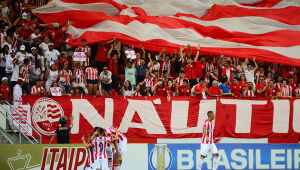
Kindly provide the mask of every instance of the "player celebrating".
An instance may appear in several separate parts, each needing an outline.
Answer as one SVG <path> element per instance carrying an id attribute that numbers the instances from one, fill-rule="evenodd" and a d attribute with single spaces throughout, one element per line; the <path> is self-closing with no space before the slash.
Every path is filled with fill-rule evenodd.
<path id="1" fill-rule="evenodd" d="M 91 148 L 86 148 L 87 150 L 88 155 L 87 159 L 87 163 L 85 169 L 86 170 L 92 170 L 95 165 L 94 164 L 95 159 L 94 158 L 94 152 L 93 147 L 89 147 Z M 88 139 L 88 143 L 91 143 L 92 141 L 92 139 L 93 133 L 89 133 L 87 137 Z M 84 142 L 82 143 L 86 143 L 85 141 L 85 137 L 83 137 L 80 139 Z"/>
<path id="2" fill-rule="evenodd" d="M 115 155 L 117 158 L 114 162 L 114 170 L 120 170 L 122 162 L 122 154 L 123 156 L 126 152 L 127 139 L 125 135 L 121 132 L 119 130 L 118 132 L 116 128 L 112 127 L 113 128 L 109 128 L 105 129 L 105 134 L 110 137 L 118 135 L 118 138 L 117 145 L 115 145 L 115 149 L 116 149 Z"/>
<path id="3" fill-rule="evenodd" d="M 84 141 L 83 141 L 86 148 L 90 148 L 93 147 L 94 157 L 94 162 L 93 167 L 90 168 L 94 169 L 109 170 L 108 166 L 108 162 L 106 152 L 107 143 L 110 143 L 118 140 L 118 129 L 114 130 L 116 131 L 116 135 L 117 136 L 113 137 L 104 136 L 104 129 L 102 128 L 97 128 L 96 127 L 95 132 L 92 137 L 91 136 L 92 141 L 91 143 L 87 143 Z"/>
<path id="4" fill-rule="evenodd" d="M 200 156 L 201 154 L 200 161 L 200 170 L 202 169 L 204 159 L 206 156 L 208 152 L 210 152 L 214 155 L 213 164 L 213 170 L 216 170 L 218 165 L 218 155 L 219 157 L 218 151 L 214 142 L 213 134 L 214 126 L 214 121 L 215 116 L 212 110 L 207 112 L 208 119 L 205 120 L 203 127 L 203 134 L 201 143 L 201 147 Z"/>

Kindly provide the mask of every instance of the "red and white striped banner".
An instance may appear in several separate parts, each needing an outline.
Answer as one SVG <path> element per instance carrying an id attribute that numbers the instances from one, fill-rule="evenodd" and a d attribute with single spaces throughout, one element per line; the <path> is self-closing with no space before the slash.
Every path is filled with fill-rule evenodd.
<path id="1" fill-rule="evenodd" d="M 300 5 L 299 1 L 293 0 L 264 0 L 260 1 L 246 0 L 231 0 L 221 1 L 206 0 L 202 1 L 194 0 L 185 1 L 179 0 L 169 1 L 159 0 L 155 1 L 125 0 L 90 0 L 86 1 L 80 0 L 73 1 L 67 0 L 55 0 L 50 2 L 46 5 L 33 10 L 34 14 L 47 23 L 56 22 L 62 23 L 68 20 L 74 22 L 68 31 L 72 36 L 71 43 L 76 44 L 80 44 L 81 39 L 84 38 L 90 43 L 103 42 L 116 37 L 125 44 L 138 46 L 142 43 L 146 49 L 160 51 L 163 47 L 167 47 L 167 52 L 172 52 L 181 45 L 191 44 L 194 54 L 196 51 L 196 46 L 201 43 L 201 53 L 208 54 L 222 55 L 242 58 L 255 56 L 259 60 L 280 63 L 289 65 L 300 66 L 300 61 L 299 57 L 300 49 L 300 39 L 294 37 L 300 37 Z"/>
<path id="2" fill-rule="evenodd" d="M 32 119 L 34 127 L 43 134 L 45 138 L 49 137 L 59 125 L 59 116 L 74 117 L 74 124 L 71 133 L 71 140 L 78 140 L 83 136 L 93 131 L 93 127 L 97 126 L 107 128 L 112 126 L 116 127 L 128 137 L 139 138 L 200 138 L 203 130 L 203 124 L 207 117 L 207 112 L 210 110 L 214 111 L 216 115 L 214 135 L 218 137 L 250 138 L 279 138 L 283 137 L 292 138 L 296 138 L 300 136 L 300 125 L 298 122 L 300 119 L 300 98 L 274 100 L 264 99 L 246 99 L 226 98 L 201 100 L 196 97 L 174 97 L 168 102 L 166 98 L 150 97 L 134 97 L 125 98 L 122 96 L 111 98 L 89 96 L 54 97 L 24 96 L 24 102 L 29 103 L 32 107 Z M 50 113 L 41 108 L 49 106 L 55 110 Z M 57 117 L 53 118 L 53 112 Z"/>
<path id="3" fill-rule="evenodd" d="M 32 135 L 32 128 L 24 121 L 26 120 L 31 126 L 31 118 L 30 109 L 30 105 L 16 105 L 9 107 L 8 105 L 7 108 L 10 112 L 12 116 L 11 118 L 9 115 L 9 119 L 13 122 L 11 124 L 10 122 L 11 129 L 15 132 L 17 132 L 19 128 L 19 123 L 20 123 L 22 127 L 20 127 L 21 130 L 25 135 L 30 136 Z M 19 115 L 23 117 L 23 119 L 20 119 L 19 121 Z M 14 111 L 16 111 L 20 114 L 18 114 Z"/>

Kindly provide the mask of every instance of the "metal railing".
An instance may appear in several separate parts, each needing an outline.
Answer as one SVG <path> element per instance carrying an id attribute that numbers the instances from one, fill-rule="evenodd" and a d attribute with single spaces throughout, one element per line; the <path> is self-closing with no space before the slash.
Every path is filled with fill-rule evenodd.
<path id="1" fill-rule="evenodd" d="M 22 135 L 32 144 L 41 144 L 42 142 L 42 135 L 25 119 L 20 114 L 11 104 L 6 101 L 0 101 L 0 108 L 4 109 L 2 111 L 1 109 L 0 113 L 8 120 L 10 124 L 17 123 L 17 125 L 18 125 L 16 130 L 19 132 L 19 144 L 23 143 L 22 142 Z M 39 137 L 39 139 L 37 139 L 22 125 L 21 121 L 23 122 L 33 130 Z M 17 114 L 19 118 L 19 120 L 15 120 L 17 119 L 11 114 Z M 8 109 L 7 110 L 7 105 L 10 108 Z M 1 112 L 4 110 L 5 112 L 6 113 Z M 28 134 L 26 134 L 22 132 L 26 132 Z M 13 113 L 9 112 L 12 111 Z"/>

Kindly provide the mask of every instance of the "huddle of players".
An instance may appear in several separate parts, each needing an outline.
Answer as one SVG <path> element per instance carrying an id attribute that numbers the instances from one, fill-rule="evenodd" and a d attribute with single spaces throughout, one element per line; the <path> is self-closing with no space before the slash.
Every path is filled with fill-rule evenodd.
<path id="1" fill-rule="evenodd" d="M 92 133 L 88 134 L 88 141 L 87 143 L 85 137 L 82 137 L 82 141 L 88 152 L 88 163 L 89 167 L 84 168 L 90 170 L 112 170 L 112 157 L 114 154 L 114 170 L 120 170 L 122 161 L 122 155 L 125 154 L 126 150 L 127 140 L 126 136 L 116 128 L 108 128 L 104 129 L 100 127 L 95 127 L 94 129 L 94 133 Z M 113 154 L 112 148 L 112 144 L 113 144 L 115 148 L 114 152 Z"/>

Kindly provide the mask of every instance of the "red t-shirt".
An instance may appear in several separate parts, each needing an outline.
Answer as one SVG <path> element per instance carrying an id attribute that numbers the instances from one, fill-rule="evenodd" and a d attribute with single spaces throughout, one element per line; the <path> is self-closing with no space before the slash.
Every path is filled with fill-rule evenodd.
<path id="1" fill-rule="evenodd" d="M 25 39 L 29 38 L 29 37 L 33 32 L 34 31 L 30 29 L 26 30 L 22 29 L 21 33 L 20 34 L 21 36 L 27 38 Z M 18 24 L 22 27 L 26 27 L 24 26 L 31 27 L 32 26 L 32 22 L 30 21 L 25 20 L 21 19 Z"/>
<path id="2" fill-rule="evenodd" d="M 217 87 L 216 88 L 212 87 L 210 87 L 208 91 L 211 95 L 220 95 L 221 94 L 221 90 Z"/>
<path id="3" fill-rule="evenodd" d="M 193 64 L 190 64 L 184 63 L 185 75 L 186 78 L 190 80 L 193 79 L 195 79 L 196 78 L 195 73 L 195 66 L 197 65 Z"/>
<path id="4" fill-rule="evenodd" d="M 195 65 L 196 67 L 195 72 L 196 78 L 202 78 L 203 77 L 203 73 L 205 69 L 206 64 L 204 63 L 199 62 L 201 61 L 197 61 Z"/>
<path id="5" fill-rule="evenodd" d="M 199 84 L 197 85 L 196 85 L 194 89 L 194 93 L 203 91 L 203 90 L 207 88 L 207 86 L 203 85 L 205 86 L 200 86 Z M 198 94 L 201 95 L 203 94 Z M 198 96 L 198 95 L 197 94 L 197 96 Z"/>
<path id="6" fill-rule="evenodd" d="M 2 95 L 1 98 L 3 100 L 8 100 L 9 94 L 10 93 L 10 89 L 8 85 L 6 86 L 2 86 L 4 85 L 0 84 L 0 94 Z"/>
<path id="7" fill-rule="evenodd" d="M 178 88 L 179 94 L 179 96 L 190 96 L 191 92 L 191 90 L 189 86 L 185 88 L 183 86 L 179 86 Z"/>
<path id="8" fill-rule="evenodd" d="M 60 30 L 49 30 L 48 33 L 52 38 L 52 40 L 56 40 L 54 42 L 54 48 L 59 48 L 61 45 L 60 41 L 63 41 L 63 35 L 64 33 L 62 29 L 58 29 Z M 57 41 L 59 42 L 56 42 Z"/>
<path id="9" fill-rule="evenodd" d="M 167 96 L 166 92 L 166 88 L 164 87 L 161 88 L 157 87 L 156 92 L 156 96 Z"/>
<path id="10" fill-rule="evenodd" d="M 240 97 L 242 90 L 242 86 L 240 85 L 231 84 L 230 87 L 231 91 L 234 95 L 236 97 Z"/>
<path id="11" fill-rule="evenodd" d="M 266 92 L 268 95 L 269 96 L 275 96 L 278 94 L 275 94 L 279 91 L 275 88 L 271 88 L 269 86 Z"/>
<path id="12" fill-rule="evenodd" d="M 118 75 L 118 61 L 117 60 L 115 61 L 111 59 L 108 59 L 108 64 L 110 72 L 111 70 L 112 75 Z"/>
<path id="13" fill-rule="evenodd" d="M 97 50 L 97 52 L 95 56 L 95 60 L 102 62 L 105 62 L 107 57 L 106 54 L 107 56 L 107 47 L 105 45 L 99 44 Z"/>
<path id="14" fill-rule="evenodd" d="M 256 89 L 257 97 L 265 97 L 265 93 L 260 93 L 259 95 L 258 90 L 263 90 L 265 88 L 265 84 L 261 85 L 260 83 L 256 85 Z"/>
<path id="15" fill-rule="evenodd" d="M 248 87 L 248 82 L 241 82 L 240 80 L 239 84 L 242 88 L 242 90 L 246 87 Z"/>

